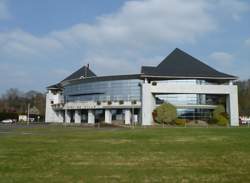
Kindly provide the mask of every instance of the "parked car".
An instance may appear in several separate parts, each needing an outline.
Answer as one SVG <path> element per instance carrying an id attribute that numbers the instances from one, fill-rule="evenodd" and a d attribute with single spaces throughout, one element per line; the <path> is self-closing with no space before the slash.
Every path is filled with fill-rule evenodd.
<path id="1" fill-rule="evenodd" d="M 240 124 L 245 125 L 250 124 L 250 117 L 242 116 L 240 116 L 240 120 L 239 118 Z"/>
<path id="2" fill-rule="evenodd" d="M 6 123 L 7 124 L 15 122 L 11 119 L 4 119 L 6 120 L 2 120 L 1 123 Z"/>

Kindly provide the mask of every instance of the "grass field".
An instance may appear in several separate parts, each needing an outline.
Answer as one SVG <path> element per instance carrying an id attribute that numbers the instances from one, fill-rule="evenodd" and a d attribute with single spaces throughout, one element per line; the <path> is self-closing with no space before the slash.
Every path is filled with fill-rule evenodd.
<path id="1" fill-rule="evenodd" d="M 8 183 L 9 182 L 63 182 L 67 183 L 72 182 L 108 182 L 172 182 L 192 183 L 209 182 L 226 182 L 231 183 L 250 182 L 250 129 L 246 128 L 178 128 L 152 129 L 96 129 L 66 128 L 46 127 L 48 128 L 22 129 L 14 129 L 6 131 L 2 130 L 0 134 L 0 182 Z"/>

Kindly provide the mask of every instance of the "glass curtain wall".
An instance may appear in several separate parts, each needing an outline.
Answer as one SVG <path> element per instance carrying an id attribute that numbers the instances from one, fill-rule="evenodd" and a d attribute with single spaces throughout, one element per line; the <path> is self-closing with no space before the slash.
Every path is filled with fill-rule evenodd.
<path id="1" fill-rule="evenodd" d="M 155 94 L 156 104 L 159 105 L 163 103 L 170 103 L 176 106 L 177 106 L 177 114 L 179 118 L 188 119 L 200 119 L 207 120 L 211 118 L 212 117 L 212 113 L 214 106 L 221 105 L 223 105 L 226 109 L 226 96 L 224 95 L 220 95 L 200 94 L 157 94 L 156 96 Z"/>
<path id="2" fill-rule="evenodd" d="M 112 81 L 104 81 L 96 82 L 82 83 L 71 85 L 66 86 L 64 92 L 64 94 L 66 101 L 119 101 L 121 100 L 126 101 L 131 101 L 135 100 L 139 101 L 141 96 L 140 88 L 139 83 L 142 81 L 138 80 L 116 80 Z"/>

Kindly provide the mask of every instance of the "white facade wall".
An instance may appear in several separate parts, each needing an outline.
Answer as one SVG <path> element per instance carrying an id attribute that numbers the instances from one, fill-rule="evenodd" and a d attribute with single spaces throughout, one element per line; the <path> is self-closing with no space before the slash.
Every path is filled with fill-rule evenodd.
<path id="1" fill-rule="evenodd" d="M 142 125 L 152 125 L 153 120 L 152 115 L 152 113 L 155 107 L 155 99 L 151 91 L 151 84 L 146 82 L 142 84 Z"/>
<path id="2" fill-rule="evenodd" d="M 69 102 L 64 105 L 63 109 L 67 110 L 72 110 L 77 109 L 75 110 L 82 109 L 116 109 L 135 108 L 141 108 L 141 102 L 139 101 L 138 100 L 136 104 L 131 104 L 131 102 L 129 101 L 124 101 L 124 104 L 120 105 L 118 101 L 114 102 L 111 102 L 113 103 L 109 105 L 108 102 L 101 102 L 101 104 L 99 105 L 94 101 L 77 101 L 75 102 Z"/>
<path id="3" fill-rule="evenodd" d="M 112 123 L 112 114 L 110 109 L 105 109 L 105 123 L 110 124 Z"/>
<path id="4" fill-rule="evenodd" d="M 238 93 L 237 86 L 235 85 L 201 85 L 189 84 L 167 83 L 158 83 L 154 86 L 149 83 L 146 82 L 142 84 L 142 112 L 143 110 L 142 119 L 142 125 L 152 125 L 153 120 L 152 117 L 152 113 L 154 108 L 156 107 L 154 102 L 155 100 L 153 94 L 161 94 L 165 93 L 165 94 L 169 93 L 174 94 L 219 94 L 228 95 L 228 104 L 227 110 L 229 111 L 230 117 L 230 125 L 233 126 L 237 126 L 239 125 L 238 102 Z"/>
<path id="5" fill-rule="evenodd" d="M 69 110 L 65 110 L 65 123 L 70 123 L 71 118 L 70 115 L 70 111 Z"/>
<path id="6" fill-rule="evenodd" d="M 57 119 L 58 124 L 59 123 L 63 123 L 64 121 L 64 111 L 59 110 L 57 111 L 56 112 L 57 118 L 56 116 Z"/>
<path id="7" fill-rule="evenodd" d="M 125 109 L 124 114 L 125 112 L 125 123 L 126 125 L 130 125 L 131 123 L 131 110 L 129 109 Z"/>
<path id="8" fill-rule="evenodd" d="M 238 105 L 238 95 L 237 86 L 231 84 L 229 85 L 200 85 L 189 83 L 157 83 L 157 85 L 153 85 L 146 80 L 141 86 L 141 97 L 142 101 L 136 104 L 126 101 L 122 105 L 117 102 L 113 102 L 110 104 L 103 102 L 98 106 L 95 101 L 81 102 L 70 102 L 65 104 L 63 108 L 56 110 L 52 107 L 51 101 L 53 101 L 53 104 L 60 104 L 62 101 L 62 97 L 59 93 L 53 94 L 50 90 L 46 95 L 46 111 L 45 122 L 57 122 L 61 123 L 65 121 L 66 123 L 70 123 L 71 117 L 69 112 L 75 110 L 74 119 L 75 123 L 81 123 L 81 109 L 85 109 L 88 110 L 88 124 L 95 124 L 95 109 L 105 109 L 105 122 L 110 124 L 112 121 L 112 116 L 111 109 L 124 109 L 125 119 L 125 124 L 131 124 L 131 108 L 141 108 L 141 119 L 142 125 L 152 125 L 153 123 L 152 113 L 156 106 L 154 95 L 157 94 L 169 94 L 167 93 L 176 94 L 220 94 L 227 95 L 226 110 L 230 115 L 230 126 L 239 126 Z"/>
<path id="9" fill-rule="evenodd" d="M 94 110 L 90 110 L 92 109 L 88 110 L 88 124 L 94 124 L 95 122 L 95 115 Z"/>
<path id="10" fill-rule="evenodd" d="M 79 110 L 75 110 L 74 117 L 75 119 L 75 123 L 80 124 L 81 122 L 81 111 Z"/>
<path id="11" fill-rule="evenodd" d="M 59 93 L 54 94 L 49 90 L 47 94 L 46 95 L 46 105 L 45 118 L 45 122 L 49 122 L 62 123 L 63 121 L 63 112 L 58 110 L 54 110 L 52 107 L 52 105 L 57 104 L 59 104 L 63 102 L 63 98 L 61 94 Z"/>
<path id="12" fill-rule="evenodd" d="M 54 101 L 55 97 L 56 98 L 54 94 L 50 91 L 46 94 L 46 107 L 45 118 L 45 122 L 58 122 L 58 114 L 57 116 L 56 111 L 55 112 L 52 108 L 51 102 Z"/>

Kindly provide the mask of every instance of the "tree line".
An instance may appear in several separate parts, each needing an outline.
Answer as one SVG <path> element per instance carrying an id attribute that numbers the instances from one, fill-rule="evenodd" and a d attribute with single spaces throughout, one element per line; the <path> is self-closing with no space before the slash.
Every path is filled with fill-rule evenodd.
<path id="1" fill-rule="evenodd" d="M 250 79 L 242 81 L 235 82 L 238 86 L 238 91 L 239 107 L 239 112 L 241 116 L 250 116 Z"/>
<path id="2" fill-rule="evenodd" d="M 45 114 L 45 94 L 40 92 L 34 91 L 33 90 L 26 92 L 19 91 L 19 90 L 15 88 L 10 88 L 12 89 L 8 89 L 0 98 L 0 113 L 10 113 L 23 114 L 27 114 L 28 106 L 29 103 L 30 107 L 34 107 L 38 109 L 39 113 L 39 115 L 44 116 Z"/>

